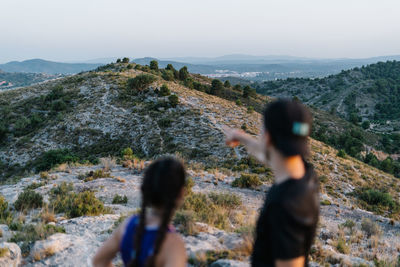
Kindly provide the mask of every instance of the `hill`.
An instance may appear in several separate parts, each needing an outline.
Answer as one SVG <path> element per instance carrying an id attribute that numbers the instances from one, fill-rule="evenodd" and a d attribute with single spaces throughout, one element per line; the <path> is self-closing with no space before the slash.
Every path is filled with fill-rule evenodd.
<path id="1" fill-rule="evenodd" d="M 231 259 L 236 264 L 247 264 L 250 249 L 251 232 L 264 195 L 272 183 L 271 171 L 249 158 L 241 147 L 233 150 L 225 146 L 221 125 L 239 127 L 251 134 L 258 135 L 262 116 L 257 112 L 268 99 L 246 90 L 224 85 L 220 82 L 172 68 L 162 69 L 125 63 L 102 66 L 96 70 L 33 86 L 0 93 L 0 118 L 3 123 L 0 150 L 2 183 L 0 193 L 7 202 L 4 236 L 21 247 L 25 261 L 33 266 L 62 264 L 66 262 L 87 265 L 96 248 L 126 216 L 137 210 L 142 169 L 152 159 L 165 154 L 174 154 L 184 159 L 193 182 L 193 189 L 175 220 L 178 229 L 184 234 L 191 263 L 196 266 L 208 265 L 220 259 Z M 364 265 L 373 266 L 374 262 L 395 264 L 393 256 L 397 253 L 400 215 L 400 180 L 351 157 L 337 157 L 338 151 L 318 141 L 310 139 L 312 153 L 309 159 L 317 170 L 321 184 L 322 217 L 316 245 L 312 248 L 312 261 L 321 264 Z M 257 181 L 248 188 L 234 187 L 236 179 Z M 81 203 L 82 209 L 58 204 L 57 198 Z M 20 220 L 18 214 L 20 209 L 25 210 L 24 220 Z M 84 203 L 78 202 L 84 198 L 91 200 Z M 38 194 L 44 197 L 40 203 Z M 122 201 L 125 194 L 128 201 Z"/>
<path id="2" fill-rule="evenodd" d="M 17 87 L 27 86 L 32 84 L 41 82 L 61 77 L 60 75 L 54 75 L 39 73 L 12 73 L 4 72 L 0 70 L 0 90 L 5 89 L 7 89 Z"/>
<path id="3" fill-rule="evenodd" d="M 73 74 L 94 69 L 102 64 L 96 63 L 97 64 L 82 63 L 63 63 L 48 61 L 40 59 L 30 59 L 32 60 L 21 61 L 23 62 L 14 61 L 3 64 L 0 64 L 0 69 L 7 72 L 17 72 L 36 73 L 59 74 Z"/>
<path id="4" fill-rule="evenodd" d="M 349 120 L 355 123 L 366 121 L 372 122 L 371 129 L 385 132 L 400 131 L 400 89 L 399 85 L 400 81 L 400 61 L 388 61 L 352 69 L 320 79 L 290 79 L 265 82 L 258 86 L 257 91 L 264 94 L 279 97 L 292 97 L 296 96 L 306 103 L 333 113 L 336 113 Z"/>

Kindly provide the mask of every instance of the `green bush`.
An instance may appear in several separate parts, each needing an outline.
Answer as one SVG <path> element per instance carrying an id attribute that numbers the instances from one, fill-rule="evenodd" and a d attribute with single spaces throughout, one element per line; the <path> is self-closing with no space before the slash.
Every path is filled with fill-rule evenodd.
<path id="1" fill-rule="evenodd" d="M 190 188 L 188 193 L 180 210 L 180 212 L 190 212 L 191 220 L 203 222 L 215 227 L 222 229 L 229 228 L 231 224 L 229 221 L 229 217 L 231 213 L 241 205 L 241 201 L 236 197 L 232 197 L 225 194 L 220 195 L 216 193 L 208 195 L 200 193 L 193 193 Z M 188 214 L 185 215 L 189 216 Z"/>
<path id="2" fill-rule="evenodd" d="M 153 70 L 158 71 L 159 68 L 158 63 L 156 60 L 152 60 L 151 62 L 150 60 L 150 69 Z"/>
<path id="3" fill-rule="evenodd" d="M 86 182 L 87 182 L 98 179 L 103 178 L 107 178 L 111 177 L 110 173 L 103 170 L 104 169 L 99 169 L 97 170 L 91 171 L 86 174 L 84 180 Z"/>
<path id="4" fill-rule="evenodd" d="M 338 157 L 346 158 L 346 152 L 342 149 L 340 149 L 337 154 Z"/>
<path id="5" fill-rule="evenodd" d="M 8 217 L 9 213 L 9 207 L 8 203 L 4 197 L 5 196 L 0 195 L 0 221 L 2 221 Z"/>
<path id="6" fill-rule="evenodd" d="M 347 254 L 351 251 L 350 250 L 345 240 L 341 238 L 339 239 L 338 239 L 336 244 L 336 248 L 338 252 L 343 254 Z"/>
<path id="7" fill-rule="evenodd" d="M 55 189 L 56 193 L 52 193 L 50 203 L 56 213 L 64 213 L 70 218 L 78 217 L 86 215 L 92 216 L 96 216 L 100 214 L 108 212 L 108 210 L 104 207 L 103 202 L 96 198 L 94 192 L 88 191 L 81 192 L 77 194 L 69 191 L 69 186 L 64 184 L 60 186 L 64 188 Z"/>
<path id="8" fill-rule="evenodd" d="M 367 218 L 363 218 L 361 224 L 361 230 L 364 231 L 367 236 L 370 237 L 374 235 L 380 235 L 382 234 L 382 230 L 378 224 L 373 222 L 369 219 Z"/>
<path id="9" fill-rule="evenodd" d="M 380 206 L 391 207 L 395 206 L 395 203 L 391 195 L 374 189 L 368 189 L 366 190 L 361 192 L 358 197 L 365 202 L 370 205 L 376 205 Z"/>
<path id="10" fill-rule="evenodd" d="M 67 149 L 61 149 L 57 150 L 51 150 L 44 153 L 35 160 L 34 165 L 34 166 L 38 172 L 42 171 L 46 171 L 49 170 L 57 165 L 64 163 L 76 162 L 79 161 L 79 157 Z"/>
<path id="11" fill-rule="evenodd" d="M 258 176 L 259 175 L 247 174 L 242 174 L 240 178 L 236 178 L 232 183 L 233 188 L 234 187 L 247 188 L 255 188 L 261 185 L 262 183 Z"/>
<path id="12" fill-rule="evenodd" d="M 172 93 L 171 92 L 166 84 L 163 84 L 160 89 L 159 94 L 161 96 L 168 96 Z"/>
<path id="13" fill-rule="evenodd" d="M 162 72 L 161 76 L 164 80 L 169 81 L 173 81 L 175 79 L 174 72 L 170 70 L 162 70 Z"/>
<path id="14" fill-rule="evenodd" d="M 242 203 L 241 197 L 235 194 L 225 193 L 211 193 L 207 196 L 213 201 L 214 204 L 227 208 L 235 208 L 243 204 Z"/>
<path id="15" fill-rule="evenodd" d="M 187 235 L 197 235 L 198 233 L 197 228 L 196 230 L 195 219 L 196 217 L 193 211 L 185 210 L 184 211 L 180 211 L 176 212 L 174 219 L 174 224 L 180 226 L 179 229 L 182 234 Z"/>
<path id="16" fill-rule="evenodd" d="M 174 95 L 170 95 L 168 98 L 170 105 L 175 108 L 179 103 L 179 99 L 178 96 Z"/>
<path id="17" fill-rule="evenodd" d="M 329 200 L 325 199 L 326 200 L 322 200 L 320 203 L 321 205 L 326 206 L 331 205 L 331 202 Z"/>
<path id="18" fill-rule="evenodd" d="M 156 80 L 156 77 L 152 75 L 146 74 L 141 74 L 139 75 L 138 75 L 134 78 L 130 78 L 127 83 L 128 85 L 128 89 L 135 90 L 139 90 L 139 91 L 143 90 Z"/>
<path id="19" fill-rule="evenodd" d="M 40 194 L 28 189 L 29 190 L 24 190 L 18 197 L 14 204 L 15 209 L 21 211 L 27 209 L 27 210 L 42 207 L 43 203 L 43 198 Z"/>
<path id="20" fill-rule="evenodd" d="M 65 197 L 66 196 L 71 192 L 72 192 L 74 188 L 72 183 L 70 183 L 62 182 L 60 185 L 51 189 L 49 195 L 50 193 L 50 198 L 55 198 L 59 196 L 61 198 Z"/>
<path id="21" fill-rule="evenodd" d="M 113 199 L 112 202 L 112 204 L 126 204 L 128 201 L 128 199 L 126 195 L 123 196 L 116 194 Z"/>
<path id="22" fill-rule="evenodd" d="M 56 100 L 52 102 L 51 110 L 54 111 L 58 112 L 62 111 L 67 110 L 67 105 L 63 100 L 59 99 L 60 100 Z"/>
<path id="23" fill-rule="evenodd" d="M 380 191 L 375 189 L 367 188 L 362 188 L 361 189 L 357 189 L 354 193 L 356 197 L 360 200 L 360 204 L 366 209 L 374 212 L 378 214 L 382 214 L 389 213 L 389 215 L 400 215 L 400 204 L 394 200 L 392 196 L 388 193 Z"/>
<path id="24" fill-rule="evenodd" d="M 189 73 L 187 67 L 186 66 L 182 67 L 179 71 L 179 79 L 183 81 L 187 79 L 189 77 Z"/>
<path id="25" fill-rule="evenodd" d="M 65 233 L 65 228 L 48 224 L 45 225 L 40 223 L 35 225 L 31 224 L 23 226 L 17 230 L 18 232 L 13 235 L 9 241 L 10 242 L 19 243 L 23 243 L 20 245 L 23 255 L 29 252 L 30 248 L 34 243 L 35 241 L 39 240 L 43 240 L 56 233 Z"/>
<path id="26" fill-rule="evenodd" d="M 130 61 L 128 57 L 124 57 L 122 60 L 122 63 L 129 63 L 129 61 Z"/>
<path id="27" fill-rule="evenodd" d="M 134 154 L 132 149 L 128 147 L 128 148 L 123 149 L 121 153 L 122 157 L 125 158 L 131 158 L 135 155 Z"/>

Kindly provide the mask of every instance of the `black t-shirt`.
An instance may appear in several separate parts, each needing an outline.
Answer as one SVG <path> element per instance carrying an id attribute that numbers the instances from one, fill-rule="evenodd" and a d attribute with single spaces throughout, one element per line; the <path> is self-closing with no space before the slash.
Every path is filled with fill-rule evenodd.
<path id="1" fill-rule="evenodd" d="M 251 261 L 253 267 L 264 266 L 273 266 L 276 259 L 287 260 L 303 256 L 307 257 L 305 266 L 308 266 L 308 255 L 315 235 L 319 214 L 319 185 L 313 167 L 306 163 L 306 173 L 304 177 L 300 179 L 289 179 L 277 185 L 273 185 L 269 191 L 257 224 L 255 245 Z"/>

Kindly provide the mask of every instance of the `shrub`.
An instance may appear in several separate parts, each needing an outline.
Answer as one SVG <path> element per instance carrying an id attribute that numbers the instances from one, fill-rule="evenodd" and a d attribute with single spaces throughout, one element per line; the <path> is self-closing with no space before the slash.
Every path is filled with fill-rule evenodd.
<path id="1" fill-rule="evenodd" d="M 157 122 L 160 127 L 162 128 L 166 128 L 171 126 L 172 122 L 172 120 L 168 118 L 163 118 L 159 120 L 157 121 L 159 122 Z"/>
<path id="2" fill-rule="evenodd" d="M 124 57 L 122 60 L 122 63 L 129 63 L 129 61 L 130 61 L 128 57 Z"/>
<path id="3" fill-rule="evenodd" d="M 29 190 L 24 190 L 18 197 L 14 204 L 15 209 L 20 211 L 22 210 L 29 209 L 27 210 L 42 207 L 43 203 L 43 198 L 40 194 L 28 189 Z"/>
<path id="4" fill-rule="evenodd" d="M 338 157 L 346 158 L 346 152 L 342 149 L 340 149 L 337 154 Z"/>
<path id="5" fill-rule="evenodd" d="M 234 187 L 247 188 L 255 188 L 261 185 L 262 183 L 258 176 L 259 175 L 246 174 L 242 174 L 240 178 L 236 178 L 232 183 L 233 188 Z"/>
<path id="6" fill-rule="evenodd" d="M 168 81 L 173 81 L 175 79 L 174 72 L 170 70 L 163 70 L 162 73 L 161 77 L 165 80 Z"/>
<path id="7" fill-rule="evenodd" d="M 5 196 L 0 195 L 0 221 L 2 221 L 6 219 L 9 215 L 9 207 L 8 203 L 4 197 Z"/>
<path id="8" fill-rule="evenodd" d="M 33 245 L 35 241 L 45 239 L 50 236 L 56 233 L 65 233 L 65 228 L 48 224 L 45 225 L 40 223 L 35 225 L 31 224 L 23 226 L 18 232 L 14 234 L 11 238 L 9 242 L 19 243 L 22 242 L 21 250 L 23 254 L 29 252 L 31 246 Z"/>
<path id="9" fill-rule="evenodd" d="M 112 202 L 112 204 L 126 204 L 128 201 L 128 199 L 126 195 L 123 196 L 116 194 L 113 199 Z"/>
<path id="10" fill-rule="evenodd" d="M 242 201 L 240 197 L 239 196 L 235 194 L 223 193 L 211 193 L 207 196 L 213 201 L 214 204 L 225 207 L 226 208 L 234 208 L 239 206 L 242 205 Z"/>
<path id="11" fill-rule="evenodd" d="M 8 131 L 8 129 L 4 124 L 0 123 L 0 144 L 6 139 Z"/>
<path id="12" fill-rule="evenodd" d="M 350 250 L 344 239 L 340 238 L 339 238 L 336 243 L 336 249 L 337 249 L 339 253 L 346 254 L 347 254 L 351 251 Z"/>
<path id="13" fill-rule="evenodd" d="M 231 86 L 230 82 L 227 80 L 224 82 L 224 87 L 226 88 L 230 88 Z"/>
<path id="14" fill-rule="evenodd" d="M 243 89 L 243 97 L 245 98 L 254 97 L 256 94 L 256 90 L 247 85 L 247 87 L 246 85 Z"/>
<path id="15" fill-rule="evenodd" d="M 319 203 L 324 206 L 327 205 L 331 205 L 331 202 L 329 200 L 325 199 L 326 200 L 323 200 Z"/>
<path id="16" fill-rule="evenodd" d="M 100 162 L 102 167 L 105 172 L 111 171 L 116 165 L 116 160 L 114 158 L 110 157 L 105 157 L 107 158 L 100 158 Z"/>
<path id="17" fill-rule="evenodd" d="M 367 189 L 359 194 L 359 199 L 363 200 L 364 201 L 370 205 L 376 205 L 380 206 L 393 207 L 395 204 L 391 195 L 374 189 Z"/>
<path id="18" fill-rule="evenodd" d="M 50 198 L 55 198 L 58 196 L 62 197 L 61 198 L 66 196 L 71 192 L 72 192 L 74 188 L 72 183 L 70 183 L 62 182 L 60 185 L 51 189 L 49 195 L 50 193 Z"/>
<path id="19" fill-rule="evenodd" d="M 135 90 L 139 90 L 139 91 L 143 90 L 156 80 L 156 77 L 152 75 L 146 74 L 141 74 L 139 75 L 138 75 L 134 78 L 130 78 L 127 83 L 128 85 L 128 89 Z"/>
<path id="20" fill-rule="evenodd" d="M 87 182 L 102 178 L 107 178 L 111 177 L 110 173 L 105 171 L 104 169 L 99 169 L 97 170 L 88 172 L 85 176 L 84 181 Z"/>
<path id="21" fill-rule="evenodd" d="M 159 94 L 161 96 L 168 96 L 172 93 L 171 92 L 166 84 L 163 84 L 160 89 Z"/>
<path id="22" fill-rule="evenodd" d="M 170 95 L 168 98 L 170 105 L 175 108 L 179 103 L 179 99 L 178 96 L 174 95 Z"/>
<path id="23" fill-rule="evenodd" d="M 210 89 L 210 93 L 214 95 L 219 95 L 222 91 L 224 89 L 224 85 L 223 84 L 220 80 L 216 79 L 215 79 L 213 80 L 212 81 L 211 87 Z"/>
<path id="24" fill-rule="evenodd" d="M 35 160 L 34 165 L 36 167 L 36 171 L 40 172 L 49 170 L 57 165 L 64 163 L 76 162 L 79 161 L 79 157 L 78 157 L 70 151 L 67 149 L 60 149 L 58 150 L 51 150 L 44 153 Z"/>
<path id="25" fill-rule="evenodd" d="M 368 237 L 370 237 L 374 235 L 379 235 L 383 232 L 382 231 L 380 227 L 377 223 L 372 222 L 371 220 L 367 218 L 363 218 L 361 224 L 361 229 L 365 232 Z"/>
<path id="26" fill-rule="evenodd" d="M 189 77 L 189 73 L 187 67 L 186 66 L 182 67 L 179 71 L 179 79 L 183 81 L 187 79 Z"/>
<path id="27" fill-rule="evenodd" d="M 33 190 L 35 189 L 43 186 L 46 185 L 46 182 L 42 182 L 38 183 L 34 182 L 26 187 L 24 188 L 28 190 Z"/>
<path id="28" fill-rule="evenodd" d="M 125 159 L 130 159 L 134 156 L 133 151 L 132 149 L 128 147 L 128 148 L 123 149 L 121 153 L 122 157 Z"/>
<path id="29" fill-rule="evenodd" d="M 208 195 L 200 193 L 193 193 L 189 187 L 188 193 L 180 210 L 180 212 L 185 212 L 186 219 L 189 219 L 193 221 L 200 221 L 208 224 L 215 227 L 223 229 L 230 227 L 231 223 L 229 222 L 229 218 L 232 213 L 234 209 L 240 206 L 239 201 L 236 197 L 231 198 L 224 194 L 220 195 L 216 193 Z M 181 217 L 182 220 L 185 219 Z"/>
<path id="30" fill-rule="evenodd" d="M 196 217 L 193 211 L 185 210 L 183 211 L 178 211 L 175 215 L 174 219 L 174 223 L 175 225 L 179 225 L 180 227 L 179 229 L 182 234 L 187 235 L 196 235 L 198 234 L 198 230 L 196 227 L 195 221 L 195 217 Z"/>
<path id="31" fill-rule="evenodd" d="M 67 105 L 63 100 L 59 99 L 60 100 L 56 100 L 52 102 L 51 110 L 57 112 L 63 111 L 67 110 Z"/>
<path id="32" fill-rule="evenodd" d="M 158 62 L 156 60 L 152 60 L 151 62 L 150 60 L 150 68 L 151 70 L 155 70 L 158 71 L 159 67 L 158 66 Z"/>
<path id="33" fill-rule="evenodd" d="M 355 227 L 355 222 L 352 220 L 346 220 L 346 222 L 342 224 L 343 227 L 348 228 L 350 232 L 353 232 L 353 228 Z"/>
<path id="34" fill-rule="evenodd" d="M 242 104 L 241 100 L 239 99 L 238 99 L 235 101 L 236 105 L 241 106 Z"/>
<path id="35" fill-rule="evenodd" d="M 94 216 L 104 213 L 108 211 L 100 200 L 96 198 L 94 192 L 88 191 L 81 192 L 77 194 L 72 192 L 65 193 L 63 189 L 60 189 L 61 194 L 53 195 L 50 203 L 56 213 L 64 213 L 71 218 L 83 216 L 85 215 Z"/>

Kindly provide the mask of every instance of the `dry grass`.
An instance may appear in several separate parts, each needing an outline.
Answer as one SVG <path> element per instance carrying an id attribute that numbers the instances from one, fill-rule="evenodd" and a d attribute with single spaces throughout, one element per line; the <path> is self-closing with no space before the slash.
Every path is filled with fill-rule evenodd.
<path id="1" fill-rule="evenodd" d="M 0 248 L 0 258 L 5 257 L 10 255 L 10 252 L 8 248 L 7 247 L 4 247 Z"/>
<path id="2" fill-rule="evenodd" d="M 42 222 L 46 224 L 50 222 L 57 222 L 57 218 L 56 220 L 54 212 L 53 210 L 49 210 L 49 209 L 47 206 L 43 208 L 40 214 L 40 218 L 42 221 Z"/>
<path id="3" fill-rule="evenodd" d="M 39 261 L 48 257 L 53 256 L 56 252 L 55 247 L 51 245 L 46 247 L 43 250 L 34 252 L 33 257 L 34 261 Z"/>
<path id="4" fill-rule="evenodd" d="M 102 167 L 105 172 L 108 172 L 112 170 L 116 165 L 116 159 L 111 157 L 108 157 L 104 158 L 100 158 L 100 162 Z"/>

